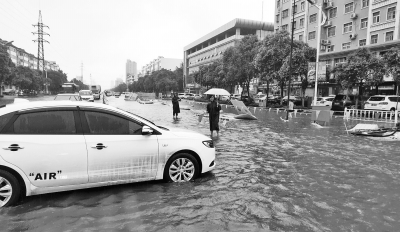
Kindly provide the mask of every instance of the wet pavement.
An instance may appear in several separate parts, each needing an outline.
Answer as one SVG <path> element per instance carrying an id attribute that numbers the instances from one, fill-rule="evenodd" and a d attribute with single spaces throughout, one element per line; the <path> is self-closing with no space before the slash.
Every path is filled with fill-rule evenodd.
<path id="1" fill-rule="evenodd" d="M 389 142 L 371 140 L 367 138 L 347 135 L 342 118 L 334 118 L 329 128 L 316 128 L 310 124 L 310 115 L 298 114 L 288 122 L 284 122 L 279 118 L 285 116 L 283 112 L 256 111 L 257 121 L 234 120 L 222 126 L 219 138 L 215 139 L 217 155 L 215 170 L 189 183 L 178 184 L 155 181 L 66 192 L 28 197 L 16 207 L 0 209 L 0 231 L 398 231 L 400 227 L 400 143 L 395 141 Z M 180 121 L 172 120 L 172 106 L 159 104 L 143 105 L 120 98 L 109 97 L 109 104 L 131 111 L 163 125 L 190 129 L 209 135 L 208 124 L 198 122 L 193 110 L 181 110 Z M 357 122 L 348 121 L 347 127 L 354 126 Z M 192 109 L 199 109 L 206 106 L 196 104 Z"/>

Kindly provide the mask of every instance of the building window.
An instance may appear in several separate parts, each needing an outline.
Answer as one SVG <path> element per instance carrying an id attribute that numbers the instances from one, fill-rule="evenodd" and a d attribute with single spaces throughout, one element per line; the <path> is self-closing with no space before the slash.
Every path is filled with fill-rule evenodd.
<path id="1" fill-rule="evenodd" d="M 352 32 L 352 22 L 344 24 L 343 29 L 343 33 L 347 33 Z"/>
<path id="2" fill-rule="evenodd" d="M 297 27 L 297 22 L 295 20 L 293 23 L 293 29 L 296 29 Z"/>
<path id="3" fill-rule="evenodd" d="M 369 0 L 362 0 L 362 8 L 368 7 L 369 5 Z"/>
<path id="4" fill-rule="evenodd" d="M 366 39 L 361 39 L 363 40 L 359 40 L 359 45 L 360 47 L 365 46 L 366 46 Z"/>
<path id="5" fill-rule="evenodd" d="M 345 14 L 350 13 L 354 11 L 354 3 L 353 2 L 351 3 L 345 4 Z"/>
<path id="6" fill-rule="evenodd" d="M 334 65 L 337 66 L 337 65 L 342 63 L 346 63 L 346 57 L 340 57 L 342 58 L 338 58 L 334 59 Z"/>
<path id="7" fill-rule="evenodd" d="M 289 1 L 290 0 L 283 0 L 283 3 L 285 3 Z"/>
<path id="8" fill-rule="evenodd" d="M 299 41 L 303 41 L 303 35 L 299 35 Z"/>
<path id="9" fill-rule="evenodd" d="M 393 39 L 394 32 L 392 30 L 391 32 L 387 32 L 385 37 L 385 41 L 392 41 Z"/>
<path id="10" fill-rule="evenodd" d="M 361 19 L 361 29 L 367 28 L 368 24 L 368 18 L 365 18 Z"/>
<path id="11" fill-rule="evenodd" d="M 312 14 L 314 15 L 310 15 L 309 21 L 311 22 L 309 23 L 315 23 L 317 20 L 317 14 Z"/>
<path id="12" fill-rule="evenodd" d="M 328 28 L 327 32 L 327 36 L 330 37 L 335 36 L 336 35 L 335 30 L 336 32 L 336 26 Z"/>
<path id="13" fill-rule="evenodd" d="M 316 37 L 316 33 L 314 30 L 313 32 L 309 32 L 308 39 L 311 40 L 315 39 Z"/>
<path id="14" fill-rule="evenodd" d="M 351 43 L 349 42 L 345 43 L 342 43 L 342 50 L 350 49 L 350 47 Z"/>
<path id="15" fill-rule="evenodd" d="M 396 11 L 396 7 L 390 7 L 392 8 L 388 8 L 387 16 L 387 20 L 393 20 L 395 19 Z"/>
<path id="16" fill-rule="evenodd" d="M 284 10 L 282 13 L 282 17 L 284 18 L 288 17 L 288 12 L 289 14 L 288 9 Z"/>
<path id="17" fill-rule="evenodd" d="M 280 0 L 277 0 L 277 8 L 279 8 L 280 4 Z"/>
<path id="18" fill-rule="evenodd" d="M 376 44 L 378 41 L 378 35 L 376 34 L 377 35 L 372 35 L 371 38 L 371 44 Z"/>
<path id="19" fill-rule="evenodd" d="M 374 12 L 373 15 L 373 23 L 376 24 L 374 23 L 379 23 L 380 21 L 380 12 L 378 11 L 376 12 Z"/>
<path id="20" fill-rule="evenodd" d="M 276 23 L 279 23 L 279 15 L 280 17 L 279 13 L 277 16 L 276 14 Z"/>
<path id="21" fill-rule="evenodd" d="M 300 19 L 300 28 L 303 28 L 304 26 L 304 18 Z"/>
<path id="22" fill-rule="evenodd" d="M 331 45 L 327 46 L 327 52 L 333 52 L 334 50 L 334 45 Z"/>
<path id="23" fill-rule="evenodd" d="M 294 8 L 294 13 L 293 11 L 294 14 L 297 13 L 297 8 L 298 10 L 297 5 L 295 5 Z"/>
<path id="24" fill-rule="evenodd" d="M 331 18 L 335 18 L 337 15 L 337 7 L 334 8 L 329 10 L 328 17 Z"/>
<path id="25" fill-rule="evenodd" d="M 304 11 L 305 9 L 305 2 L 304 1 L 300 3 L 301 9 L 301 11 Z"/>
<path id="26" fill-rule="evenodd" d="M 287 31 L 288 27 L 288 25 L 286 24 L 284 25 L 282 25 L 282 30 L 283 30 Z"/>

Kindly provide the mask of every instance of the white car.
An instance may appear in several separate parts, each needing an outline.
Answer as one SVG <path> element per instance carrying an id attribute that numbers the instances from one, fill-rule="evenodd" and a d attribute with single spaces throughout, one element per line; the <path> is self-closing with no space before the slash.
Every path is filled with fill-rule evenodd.
<path id="1" fill-rule="evenodd" d="M 364 109 L 369 110 L 380 110 L 395 111 L 397 102 L 396 95 L 374 95 L 376 96 L 372 96 L 365 102 Z M 400 98 L 399 96 L 399 100 L 400 102 Z"/>
<path id="2" fill-rule="evenodd" d="M 0 207 L 11 205 L 17 202 L 22 194 L 26 196 L 94 187 L 161 179 L 171 182 L 184 182 L 192 180 L 200 174 L 211 171 L 215 166 L 215 150 L 213 142 L 209 137 L 189 130 L 168 128 L 156 125 L 150 121 L 129 112 L 103 104 L 97 104 L 81 101 L 43 101 L 39 102 L 15 103 L 0 108 L 0 191 Z"/>
<path id="3" fill-rule="evenodd" d="M 82 100 L 85 101 L 94 102 L 94 98 L 93 94 L 91 90 L 82 90 L 78 92 L 80 93 L 79 94 Z"/>
<path id="4" fill-rule="evenodd" d="M 318 97 L 316 102 L 316 106 L 327 106 L 332 107 L 332 103 L 335 97 L 330 96 L 328 97 Z"/>

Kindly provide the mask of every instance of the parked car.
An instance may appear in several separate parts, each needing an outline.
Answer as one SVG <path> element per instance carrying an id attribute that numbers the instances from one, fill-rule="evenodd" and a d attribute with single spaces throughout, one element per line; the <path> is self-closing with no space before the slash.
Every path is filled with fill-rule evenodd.
<path id="1" fill-rule="evenodd" d="M 365 102 L 364 109 L 373 110 L 380 110 L 395 111 L 397 103 L 397 99 L 396 95 L 374 95 L 376 96 L 372 96 Z M 400 101 L 400 96 L 399 99 Z"/>
<path id="2" fill-rule="evenodd" d="M 194 99 L 194 95 L 196 95 L 191 93 L 186 93 L 186 99 L 189 100 L 193 100 Z"/>
<path id="3" fill-rule="evenodd" d="M 318 97 L 316 102 L 316 106 L 327 106 L 332 107 L 332 103 L 335 97 L 330 96 L 328 97 Z"/>
<path id="4" fill-rule="evenodd" d="M 231 99 L 240 100 L 241 96 L 241 94 L 232 94 L 231 97 Z"/>
<path id="5" fill-rule="evenodd" d="M 3 92 L 4 95 L 15 95 L 16 90 L 12 89 L 5 89 Z"/>
<path id="6" fill-rule="evenodd" d="M 190 97 L 194 95 L 195 94 L 187 93 L 178 93 L 178 97 L 181 99 L 188 99 L 189 95 Z"/>
<path id="7" fill-rule="evenodd" d="M 104 104 L 97 104 L 85 102 L 58 101 L 37 101 L 24 103 L 6 105 L 0 109 L 0 145 L 2 149 L 0 156 L 0 207 L 8 206 L 16 203 L 23 194 L 27 196 L 95 187 L 162 179 L 168 182 L 189 182 L 201 174 L 215 169 L 215 150 L 213 140 L 202 134 L 188 130 L 170 128 L 159 126 L 144 118 L 129 112 Z"/>
<path id="8" fill-rule="evenodd" d="M 289 96 L 289 100 L 293 102 L 295 106 L 296 105 L 301 105 L 302 103 L 302 98 L 298 96 Z M 284 96 L 282 102 L 283 104 L 287 104 L 288 98 L 288 96 Z"/>
<path id="9" fill-rule="evenodd" d="M 59 101 L 82 101 L 82 99 L 80 95 L 78 94 L 74 94 L 70 93 L 72 94 L 60 94 L 56 95 L 56 98 L 55 96 L 54 100 Z"/>
<path id="10" fill-rule="evenodd" d="M 115 92 L 114 94 L 115 98 L 119 98 L 121 95 L 121 93 L 119 92 Z"/>
<path id="11" fill-rule="evenodd" d="M 82 100 L 92 102 L 94 102 L 94 98 L 93 94 L 91 90 L 81 90 L 80 89 L 79 94 Z"/>
<path id="12" fill-rule="evenodd" d="M 194 100 L 198 100 L 202 98 L 203 96 L 200 94 L 195 94 L 194 96 Z"/>
<path id="13" fill-rule="evenodd" d="M 264 100 L 266 98 L 266 94 L 257 94 L 256 96 L 255 94 L 254 101 L 255 103 L 259 103 L 261 98 L 262 99 Z"/>
<path id="14" fill-rule="evenodd" d="M 356 108 L 356 96 L 352 95 L 338 94 L 338 96 L 337 94 L 332 102 L 332 106 L 331 110 L 336 111 L 344 111 L 345 108 Z"/>

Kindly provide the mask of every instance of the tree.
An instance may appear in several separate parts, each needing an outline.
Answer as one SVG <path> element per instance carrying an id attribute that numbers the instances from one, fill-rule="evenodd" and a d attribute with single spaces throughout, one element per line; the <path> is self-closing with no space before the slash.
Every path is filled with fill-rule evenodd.
<path id="1" fill-rule="evenodd" d="M 45 81 L 41 74 L 36 70 L 33 70 L 27 67 L 21 66 L 17 66 L 14 70 L 14 75 L 11 83 L 16 86 L 20 89 L 33 90 L 37 91 L 41 89 Z"/>
<path id="2" fill-rule="evenodd" d="M 69 82 L 74 83 L 77 85 L 78 85 L 80 90 L 89 90 L 89 85 L 85 85 L 82 81 L 78 80 L 75 78 L 73 79 Z"/>
<path id="3" fill-rule="evenodd" d="M 121 93 L 126 91 L 127 87 L 128 86 L 124 83 L 122 83 L 120 84 L 114 88 L 111 90 L 115 92 L 119 92 Z"/>
<path id="4" fill-rule="evenodd" d="M 346 62 L 335 67 L 332 71 L 335 75 L 337 82 L 341 84 L 342 88 L 346 88 L 347 89 L 356 85 L 360 86 L 359 87 L 359 92 L 356 104 L 358 107 L 358 102 L 361 95 L 362 97 L 362 91 L 363 85 L 375 85 L 382 82 L 385 74 L 386 73 L 384 60 L 375 56 L 371 54 L 367 48 L 359 48 L 347 58 Z"/>
<path id="5" fill-rule="evenodd" d="M 1 85 L 2 83 L 6 84 L 10 84 L 11 83 L 12 73 L 12 69 L 15 67 L 12 61 L 11 60 L 9 55 L 7 51 L 7 47 L 0 44 L 0 96 L 2 96 L 2 90 Z"/>
<path id="6" fill-rule="evenodd" d="M 384 55 L 383 59 L 386 65 L 386 74 L 392 76 L 394 81 L 396 82 L 397 87 L 397 89 L 400 84 L 400 47 L 394 47 L 396 48 L 392 48 Z M 398 93 L 399 92 L 395 93 L 398 94 Z"/>
<path id="7" fill-rule="evenodd" d="M 51 70 L 47 71 L 47 80 L 50 85 L 48 86 L 48 90 L 51 92 L 57 93 L 61 91 L 62 89 L 61 85 L 64 83 L 68 82 L 66 74 L 64 74 L 61 70 L 59 71 L 54 71 Z"/>

